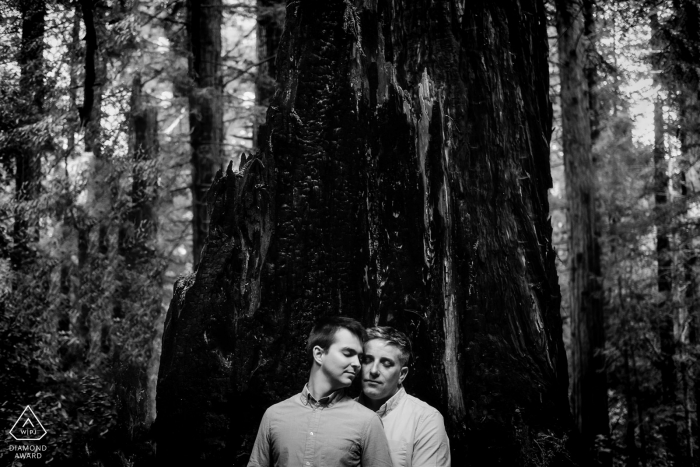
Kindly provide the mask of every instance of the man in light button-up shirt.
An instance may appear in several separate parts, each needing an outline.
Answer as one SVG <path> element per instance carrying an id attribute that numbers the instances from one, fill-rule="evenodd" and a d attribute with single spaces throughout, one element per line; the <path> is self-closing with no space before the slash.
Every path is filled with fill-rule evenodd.
<path id="1" fill-rule="evenodd" d="M 364 405 L 377 413 L 382 420 L 389 443 L 394 467 L 449 467 L 451 462 L 449 442 L 445 429 L 443 417 L 437 410 L 426 403 L 406 393 L 402 385 L 408 373 L 407 363 L 410 357 L 410 342 L 406 335 L 391 327 L 375 327 L 368 330 L 368 339 L 365 343 L 362 365 L 362 383 L 363 393 L 358 400 Z"/>
<path id="2" fill-rule="evenodd" d="M 361 369 L 359 358 L 362 352 L 362 343 L 366 335 L 364 329 L 357 321 L 342 317 L 331 317 L 317 323 L 308 338 L 307 349 L 312 359 L 312 366 L 308 382 L 301 393 L 268 408 L 261 422 L 249 462 L 247 467 L 296 466 L 321 467 L 357 466 L 370 467 L 393 467 L 386 437 L 380 420 L 376 414 L 345 395 L 344 388 L 350 385 Z"/>

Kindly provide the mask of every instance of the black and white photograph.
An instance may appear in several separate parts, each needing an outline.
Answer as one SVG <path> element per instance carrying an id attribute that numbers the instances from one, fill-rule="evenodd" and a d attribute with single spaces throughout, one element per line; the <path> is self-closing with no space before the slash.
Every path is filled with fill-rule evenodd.
<path id="1" fill-rule="evenodd" d="M 700 0 L 0 0 L 0 467 L 224 467 L 695 467 L 700 461 Z"/>

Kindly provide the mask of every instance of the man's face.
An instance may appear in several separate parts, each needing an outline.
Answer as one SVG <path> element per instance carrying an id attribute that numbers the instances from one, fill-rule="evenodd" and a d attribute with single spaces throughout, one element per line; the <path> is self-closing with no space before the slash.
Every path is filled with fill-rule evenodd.
<path id="1" fill-rule="evenodd" d="M 340 328 L 334 335 L 334 340 L 326 352 L 319 353 L 321 369 L 331 383 L 332 390 L 348 387 L 359 373 L 361 367 L 359 359 L 362 352 L 362 344 L 359 338 L 354 334 L 344 328 Z"/>
<path id="2" fill-rule="evenodd" d="M 401 366 L 399 358 L 401 354 L 400 349 L 394 345 L 388 344 L 386 340 L 377 338 L 367 341 L 364 346 L 364 354 L 362 364 L 362 385 L 365 396 L 374 400 L 386 400 L 395 394 L 398 390 L 399 384 L 403 382 L 408 372 L 408 368 Z"/>

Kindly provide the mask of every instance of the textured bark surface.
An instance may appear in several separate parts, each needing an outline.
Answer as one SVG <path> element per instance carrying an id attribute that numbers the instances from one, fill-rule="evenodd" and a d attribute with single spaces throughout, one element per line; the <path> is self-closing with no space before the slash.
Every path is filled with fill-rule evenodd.
<path id="1" fill-rule="evenodd" d="M 310 366 L 302 347 L 316 317 L 338 313 L 358 318 L 365 324 L 390 323 L 410 333 L 417 351 L 408 389 L 442 411 L 451 438 L 454 465 L 536 465 L 565 462 L 566 449 L 561 440 L 570 425 L 565 354 L 562 346 L 558 291 L 548 214 L 550 112 L 544 8 L 540 1 L 480 2 L 345 2 L 335 0 L 288 2 L 284 32 L 277 55 L 278 87 L 269 109 L 260 153 L 243 160 L 240 172 L 227 171 L 212 185 L 210 235 L 196 274 L 179 281 L 166 319 L 158 392 L 157 442 L 159 459 L 245 466 L 261 415 L 268 406 L 301 390 Z"/>
<path id="2" fill-rule="evenodd" d="M 596 234 L 596 177 L 593 159 L 589 80 L 591 81 L 590 67 L 587 67 L 586 50 L 588 34 L 585 30 L 587 21 L 584 12 L 591 8 L 581 0 L 558 0 L 556 5 L 561 88 L 562 133 L 568 208 L 568 245 L 571 334 L 572 349 L 571 406 L 575 422 L 581 437 L 581 446 L 590 463 L 597 465 L 610 465 L 610 456 L 599 455 L 595 449 L 596 438 L 601 435 L 607 437 L 609 432 L 606 368 L 604 354 L 605 342 L 600 255 Z"/>
<path id="3" fill-rule="evenodd" d="M 189 97 L 190 115 L 190 142 L 192 150 L 192 167 L 193 183 L 192 187 L 193 233 L 193 255 L 194 265 L 198 264 L 203 246 L 207 236 L 209 221 L 207 215 L 206 196 L 215 174 L 223 161 L 223 84 L 221 72 L 221 40 L 222 0 L 214 0 L 203 2 L 187 0 L 187 29 L 191 52 L 189 70 L 192 87 Z"/>

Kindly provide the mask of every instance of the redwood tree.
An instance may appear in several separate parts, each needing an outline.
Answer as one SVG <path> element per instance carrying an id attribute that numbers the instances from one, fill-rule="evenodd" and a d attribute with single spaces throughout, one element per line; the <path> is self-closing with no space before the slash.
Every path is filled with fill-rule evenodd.
<path id="1" fill-rule="evenodd" d="M 189 72 L 192 82 L 189 96 L 190 116 L 190 140 L 192 151 L 192 167 L 193 257 L 195 266 L 199 261 L 202 248 L 206 239 L 209 223 L 205 198 L 217 170 L 222 162 L 223 124 L 223 84 L 221 72 L 221 44 L 222 0 L 203 1 L 187 0 L 187 29 L 190 48 Z"/>
<path id="2" fill-rule="evenodd" d="M 196 272 L 178 281 L 165 324 L 158 392 L 156 431 L 159 461 L 245 465 L 264 408 L 301 390 L 308 375 L 309 361 L 302 347 L 313 321 L 321 315 L 342 314 L 358 318 L 366 324 L 390 323 L 410 333 L 417 350 L 409 390 L 444 413 L 455 465 L 561 465 L 568 461 L 564 439 L 571 425 L 567 396 L 567 366 L 561 336 L 558 289 L 548 214 L 550 108 L 544 4 L 538 0 L 513 0 L 501 2 L 399 1 L 358 2 L 304 0 L 287 2 L 285 29 L 277 52 L 278 87 L 270 106 L 259 153 L 242 158 L 238 173 L 231 166 L 217 176 L 209 194 L 211 220 L 208 239 Z"/>
<path id="3" fill-rule="evenodd" d="M 568 258 L 570 299 L 572 372 L 571 399 L 573 416 L 582 441 L 582 447 L 589 457 L 589 462 L 610 463 L 610 457 L 598 458 L 594 451 L 597 436 L 609 436 L 606 370 L 604 354 L 605 340 L 600 262 L 600 253 L 596 233 L 596 177 L 592 149 L 591 110 L 588 103 L 596 101 L 589 98 L 591 75 L 588 71 L 586 50 L 590 37 L 584 12 L 591 8 L 592 0 L 557 0 L 557 22 L 561 88 L 562 136 L 568 206 Z"/>
<path id="4" fill-rule="evenodd" d="M 653 178 L 656 237 L 657 281 L 658 298 L 657 311 L 654 322 L 658 332 L 660 351 L 655 362 L 661 373 L 661 401 L 669 410 L 662 420 L 662 429 L 668 462 L 680 461 L 680 447 L 678 442 L 676 410 L 677 373 L 674 358 L 677 342 L 674 334 L 673 281 L 672 275 L 673 257 L 670 249 L 669 214 L 668 205 L 669 197 L 669 184 L 667 154 L 665 140 L 665 125 L 663 111 L 664 99 L 660 90 L 654 100 L 654 135 L 653 158 L 654 167 Z M 657 12 L 650 14 L 650 24 L 652 32 L 651 47 L 660 48 L 663 44 Z M 660 79 L 655 79 L 655 85 L 661 85 Z"/>

